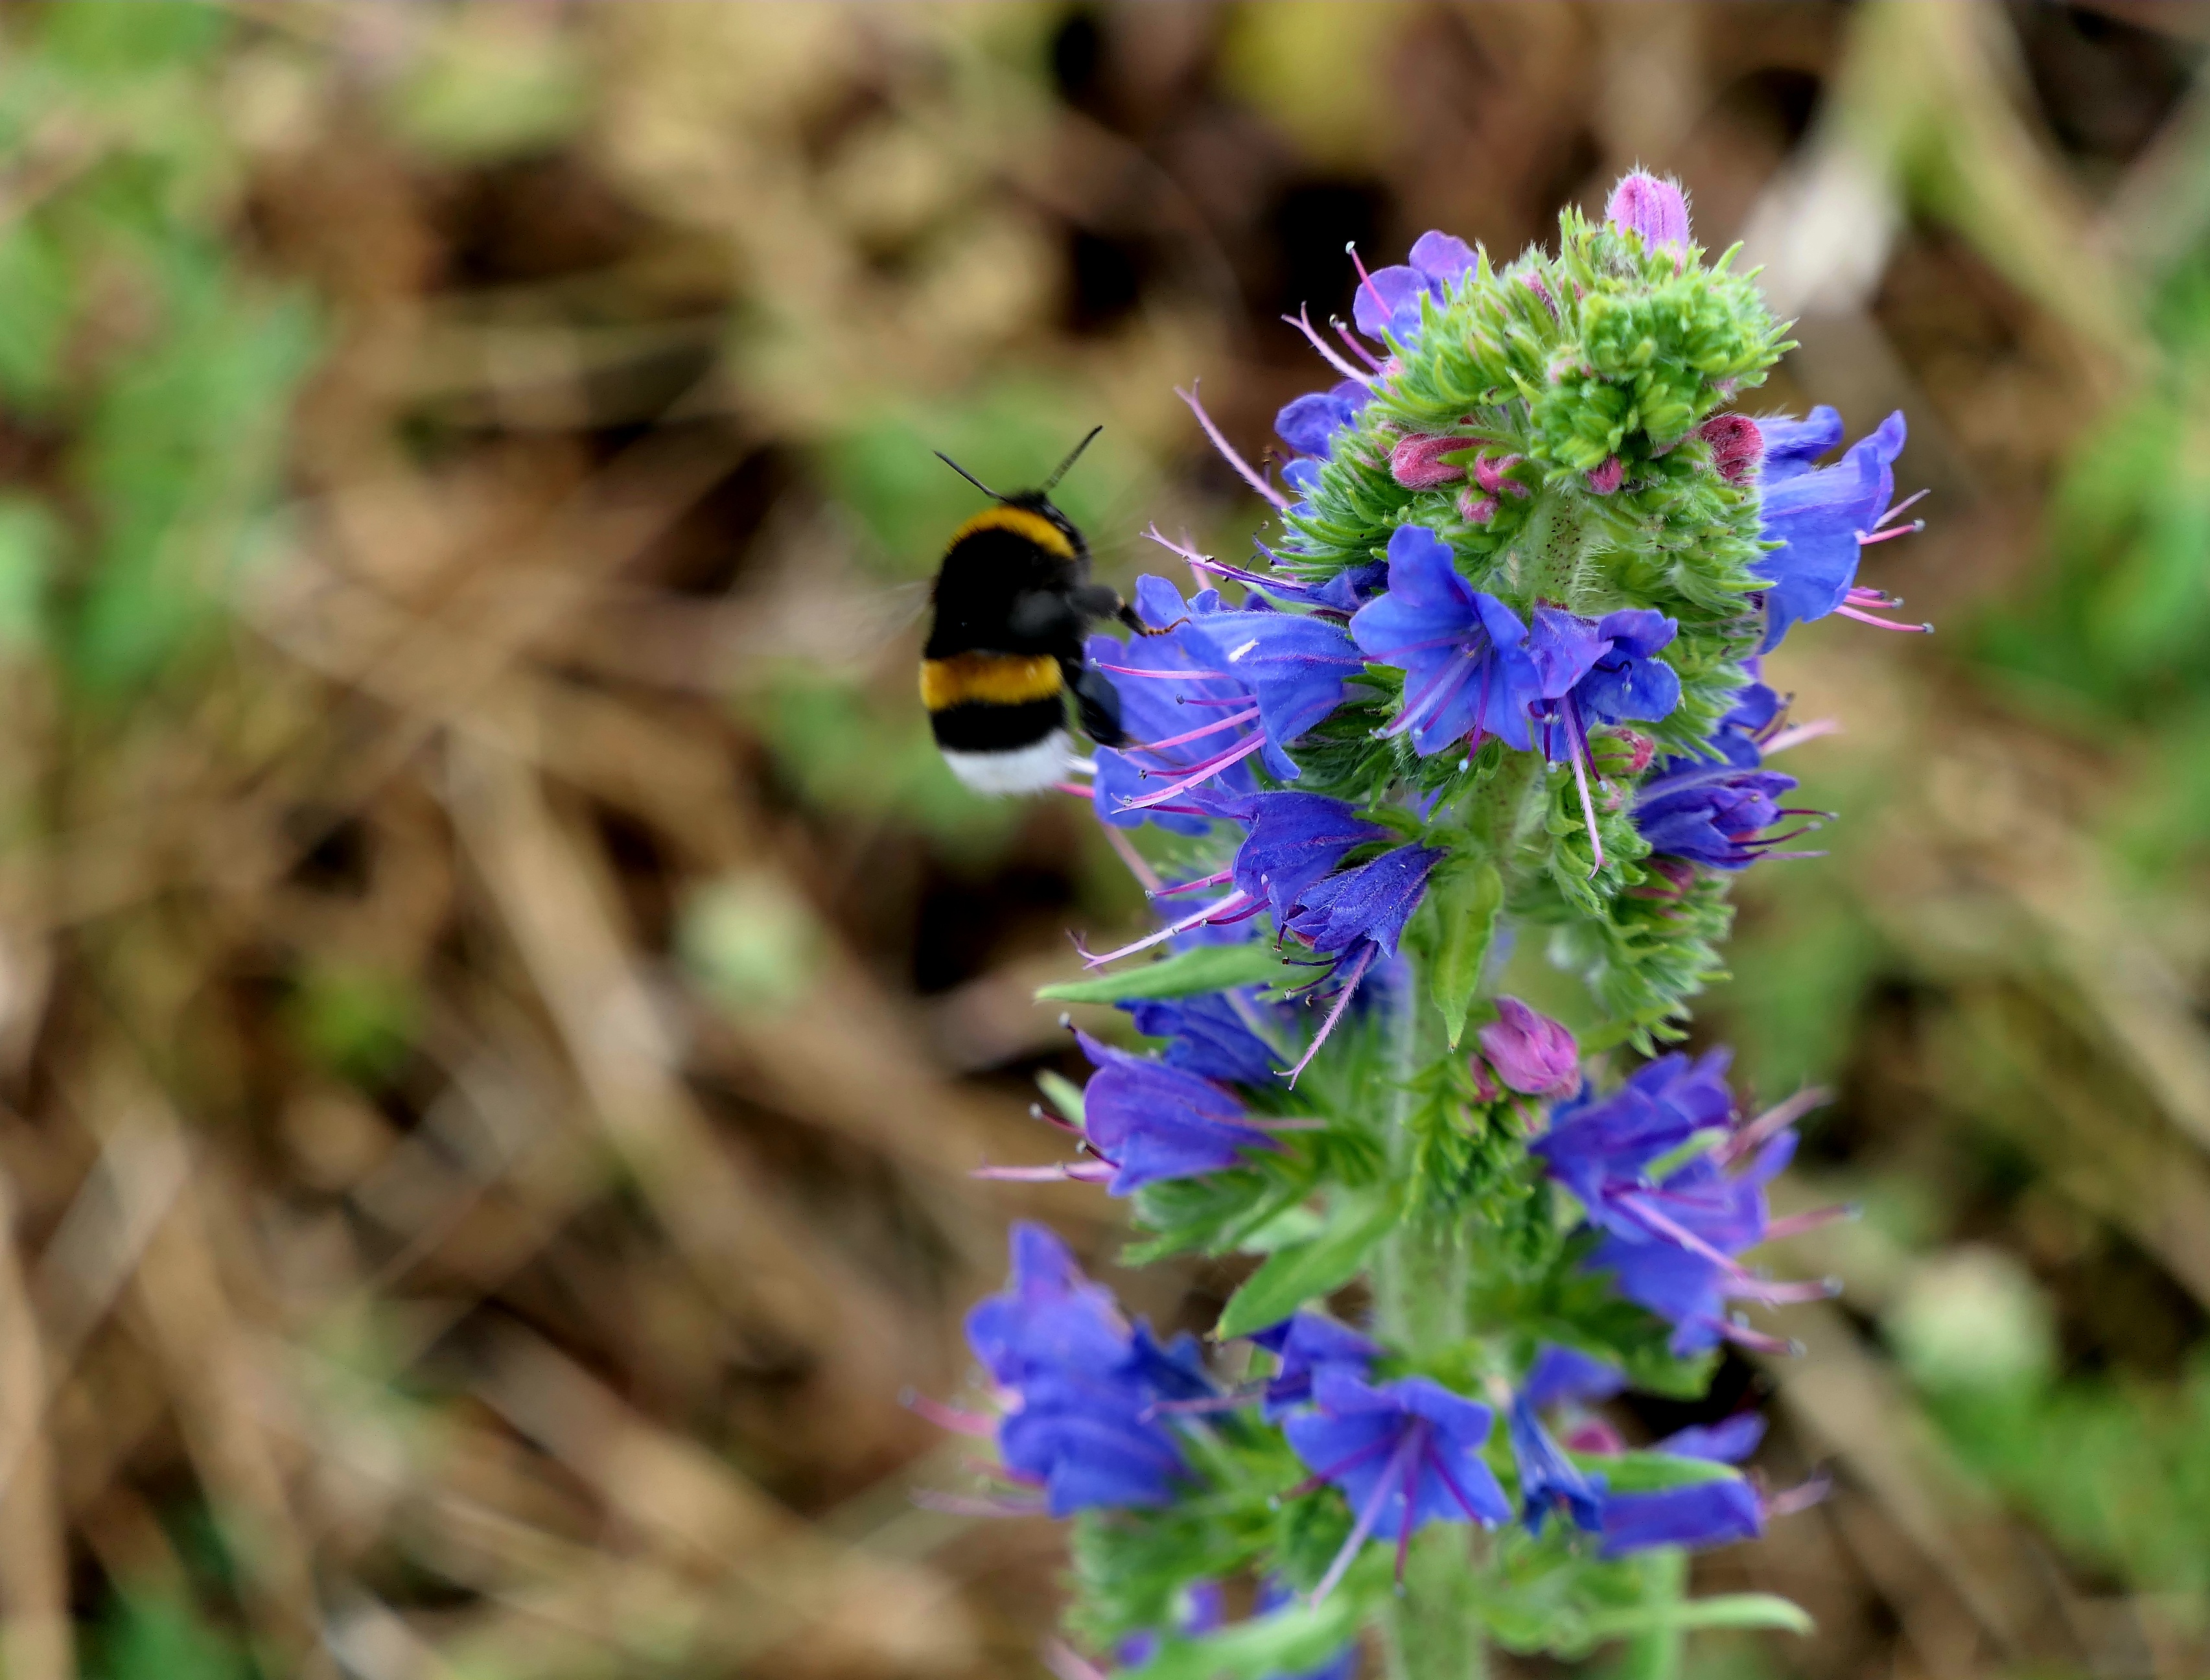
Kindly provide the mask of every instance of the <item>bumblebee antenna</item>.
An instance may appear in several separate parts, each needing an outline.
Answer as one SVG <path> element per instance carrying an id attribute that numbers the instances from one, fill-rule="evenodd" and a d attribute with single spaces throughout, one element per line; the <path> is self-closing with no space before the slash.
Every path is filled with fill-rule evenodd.
<path id="1" fill-rule="evenodd" d="M 1102 424 L 1094 427 L 1075 446 L 1041 487 L 1044 494 L 1054 489 L 1103 428 Z"/>
<path id="2" fill-rule="evenodd" d="M 990 488 L 941 451 L 933 451 L 941 461 L 976 488 L 994 499 L 1001 500 L 1005 499 L 1002 494 Z"/>

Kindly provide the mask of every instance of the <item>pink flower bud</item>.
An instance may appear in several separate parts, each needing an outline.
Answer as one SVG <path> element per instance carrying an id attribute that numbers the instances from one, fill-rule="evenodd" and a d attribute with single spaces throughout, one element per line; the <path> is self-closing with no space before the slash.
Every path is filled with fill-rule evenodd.
<path id="1" fill-rule="evenodd" d="M 1459 437 L 1417 434 L 1408 435 L 1393 448 L 1389 468 L 1397 482 L 1407 488 L 1424 491 L 1464 478 L 1464 467 L 1444 461 L 1441 456 L 1470 448 L 1470 440 Z"/>
<path id="2" fill-rule="evenodd" d="M 1472 488 L 1469 487 L 1459 493 L 1456 502 L 1457 509 L 1461 517 L 1472 524 L 1486 525 L 1493 520 L 1499 508 L 1498 499 L 1492 495 L 1476 497 Z"/>
<path id="3" fill-rule="evenodd" d="M 1606 207 L 1606 221 L 1614 226 L 1635 232 L 1651 245 L 1686 246 L 1690 238 L 1689 217 L 1685 198 L 1678 186 L 1639 170 L 1624 177 L 1615 189 Z"/>
<path id="4" fill-rule="evenodd" d="M 1751 481 L 1757 474 L 1763 453 L 1762 435 L 1754 420 L 1736 413 L 1713 414 L 1696 428 L 1695 434 L 1708 444 L 1715 470 L 1729 483 L 1741 485 Z"/>
<path id="5" fill-rule="evenodd" d="M 1547 287 L 1539 277 L 1531 274 L 1522 274 L 1518 277 L 1521 283 L 1543 302 L 1555 317 L 1559 314 L 1558 306 Z"/>
<path id="6" fill-rule="evenodd" d="M 1625 728 L 1616 728 L 1612 731 L 1608 745 L 1625 747 L 1627 756 L 1622 759 L 1615 753 L 1608 753 L 1603 763 L 1604 774 L 1613 776 L 1631 776 L 1641 774 L 1653 760 L 1656 752 L 1656 742 L 1650 737 Z"/>
<path id="7" fill-rule="evenodd" d="M 1542 1016 L 1515 998 L 1502 995 L 1496 1000 L 1500 1019 L 1481 1028 L 1477 1035 L 1483 1055 L 1506 1086 L 1523 1094 L 1549 1097 L 1569 1097 L 1581 1087 L 1578 1048 L 1573 1036 L 1561 1024 Z"/>
<path id="8" fill-rule="evenodd" d="M 1585 480 L 1590 490 L 1597 495 L 1609 495 L 1616 492 L 1623 481 L 1624 464 L 1620 456 L 1609 456 L 1603 463 L 1585 474 Z"/>
<path id="9" fill-rule="evenodd" d="M 1492 459 L 1486 456 L 1477 456 L 1474 467 L 1474 477 L 1482 488 L 1493 495 L 1509 493 L 1523 498 L 1531 493 L 1526 486 L 1505 475 L 1525 458 L 1513 452 Z"/>

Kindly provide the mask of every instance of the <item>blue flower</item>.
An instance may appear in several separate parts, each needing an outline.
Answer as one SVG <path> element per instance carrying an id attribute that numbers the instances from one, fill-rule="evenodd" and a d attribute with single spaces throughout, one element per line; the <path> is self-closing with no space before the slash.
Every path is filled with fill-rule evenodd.
<path id="1" fill-rule="evenodd" d="M 1223 611 L 1193 623 L 1192 630 L 1210 650 L 1215 665 L 1247 685 L 1254 695 L 1265 735 L 1277 747 L 1290 746 L 1344 701 L 1345 681 L 1361 673 L 1364 664 L 1342 625 L 1327 617 L 1264 610 Z M 1286 777 L 1277 768 L 1276 776 L 1291 780 L 1296 772 L 1292 764 Z"/>
<path id="2" fill-rule="evenodd" d="M 1519 1476 L 1522 1520 L 1531 1533 L 1539 1534 L 1548 1516 L 1554 1511 L 1562 1512 L 1579 1528 L 1594 1533 L 1603 1526 L 1606 1478 L 1580 1471 L 1543 1428 L 1529 1393 L 1524 1392 L 1514 1399 L 1507 1414 L 1507 1429 Z"/>
<path id="3" fill-rule="evenodd" d="M 1138 827 L 1148 819 L 1171 831 L 1192 835 L 1206 831 L 1210 819 L 1193 804 L 1173 794 L 1162 801 L 1152 796 L 1194 776 L 1198 783 L 1236 794 L 1255 788 L 1249 758 L 1258 752 L 1276 777 L 1294 778 L 1298 770 L 1260 727 L 1260 709 L 1248 686 L 1217 667 L 1213 648 L 1200 637 L 1199 625 L 1223 610 L 1217 590 L 1202 590 L 1185 603 L 1178 589 L 1165 578 L 1145 574 L 1135 585 L 1135 608 L 1144 623 L 1162 633 L 1121 641 L 1102 635 L 1091 638 L 1086 650 L 1090 662 L 1103 670 L 1120 698 L 1122 725 L 1131 744 L 1096 749 L 1093 806 L 1101 821 L 1122 828 Z"/>
<path id="4" fill-rule="evenodd" d="M 1078 1031 L 1078 1040 L 1097 1070 L 1084 1091 L 1084 1135 L 1096 1153 L 1116 1169 L 1108 1187 L 1112 1195 L 1126 1195 L 1148 1183 L 1217 1171 L 1237 1164 L 1246 1149 L 1274 1147 L 1267 1133 L 1247 1123 L 1243 1104 L 1215 1083 L 1181 1068 L 1118 1050 Z"/>
<path id="5" fill-rule="evenodd" d="M 1253 1335 L 1251 1339 L 1277 1357 L 1277 1369 L 1265 1384 L 1262 1411 L 1267 1422 L 1276 1422 L 1312 1399 L 1315 1376 L 1325 1369 L 1341 1369 L 1363 1378 L 1383 1350 L 1374 1341 L 1325 1314 L 1307 1310 Z"/>
<path id="6" fill-rule="evenodd" d="M 1626 1386 L 1623 1374 L 1612 1365 L 1570 1348 L 1555 1344 L 1544 1344 L 1522 1384 L 1522 1392 L 1530 1405 L 1540 1411 L 1561 1403 L 1603 1399 L 1621 1393 Z"/>
<path id="7" fill-rule="evenodd" d="M 1613 1496 L 1604 1504 L 1599 1556 L 1611 1560 L 1664 1545 L 1703 1548 L 1755 1538 L 1763 1532 L 1763 1511 L 1756 1490 L 1742 1478 L 1730 1477 L 1661 1491 Z"/>
<path id="8" fill-rule="evenodd" d="M 1301 455 L 1325 459 L 1331 456 L 1335 436 L 1355 426 L 1372 393 L 1364 383 L 1346 378 L 1324 392 L 1314 392 L 1298 397 L 1281 409 L 1276 418 L 1276 433 Z"/>
<path id="9" fill-rule="evenodd" d="M 1327 1596 L 1368 1538 L 1398 1540 L 1401 1553 L 1411 1533 L 1431 1521 L 1476 1521 L 1492 1526 L 1510 1520 L 1511 1508 L 1482 1453 L 1493 1420 L 1490 1409 L 1424 1377 L 1408 1377 L 1374 1386 L 1345 1369 L 1319 1370 L 1313 1380 L 1314 1410 L 1289 1417 L 1283 1429 L 1293 1449 L 1314 1478 L 1340 1488 L 1356 1516 L 1353 1530 L 1313 1595 L 1316 1601 Z"/>
<path id="10" fill-rule="evenodd" d="M 1654 656 L 1677 634 L 1677 622 L 1651 609 L 1621 609 L 1593 621 L 1555 607 L 1537 607 L 1528 651 L 1537 673 L 1541 693 L 1531 707 L 1541 732 L 1537 745 L 1550 762 L 1569 761 L 1573 765 L 1592 854 L 1592 872 L 1604 867 L 1603 843 L 1589 785 L 1589 728 L 1594 724 L 1663 718 L 1678 706 L 1681 692 L 1679 679 L 1670 665 Z"/>
<path id="11" fill-rule="evenodd" d="M 1237 891 L 1253 901 L 1266 903 L 1278 926 L 1285 923 L 1307 890 L 1336 870 L 1348 854 L 1362 845 L 1392 838 L 1390 831 L 1359 817 L 1351 803 L 1327 796 L 1286 791 L 1261 793 L 1223 808 L 1248 828 L 1233 861 L 1231 873 Z"/>
<path id="12" fill-rule="evenodd" d="M 1350 632 L 1368 657 L 1405 671 L 1404 708 L 1385 733 L 1411 733 L 1414 746 L 1423 756 L 1443 751 L 1472 732 L 1495 734 L 1521 751 L 1530 746 L 1527 706 L 1541 695 L 1541 684 L 1526 650 L 1527 628 L 1502 601 L 1475 589 L 1458 572 L 1450 545 L 1425 526 L 1399 526 L 1389 541 L 1389 591 L 1357 611 Z"/>
<path id="13" fill-rule="evenodd" d="M 1146 1036 L 1170 1040 L 1163 1055 L 1166 1065 L 1206 1079 L 1257 1085 L 1270 1084 L 1275 1070 L 1276 1053 L 1253 1029 L 1253 1017 L 1263 1021 L 1274 1007 L 1260 1001 L 1253 988 L 1232 994 L 1211 994 L 1170 1000 L 1144 1000 L 1120 1006 L 1132 1013 L 1136 1029 Z"/>
<path id="14" fill-rule="evenodd" d="M 1609 1199 L 1616 1187 L 1641 1185 L 1643 1169 L 1701 1130 L 1726 1125 L 1735 1105 L 1724 1078 L 1730 1061 L 1729 1052 L 1718 1048 L 1694 1061 L 1676 1052 L 1644 1065 L 1610 1096 L 1597 1097 L 1591 1090 L 1554 1109 L 1550 1131 L 1529 1147 L 1550 1175 L 1573 1192 L 1596 1224 L 1609 1217 Z"/>
<path id="15" fill-rule="evenodd" d="M 1893 464 L 1905 445 L 1907 427 L 1899 410 L 1851 447 L 1839 462 L 1825 468 L 1808 466 L 1820 439 L 1838 426 L 1825 409 L 1808 423 L 1760 423 L 1766 442 L 1760 510 L 1762 535 L 1781 545 L 1754 564 L 1753 570 L 1772 585 L 1766 594 L 1767 628 L 1760 652 L 1775 647 L 1792 625 L 1842 611 L 1849 617 L 1864 616 L 1850 601 L 1863 544 L 1875 540 L 1893 493 Z"/>
<path id="16" fill-rule="evenodd" d="M 1475 269 L 1478 257 L 1474 249 L 1458 238 L 1431 229 L 1413 243 L 1407 264 L 1386 267 L 1364 276 L 1354 300 L 1354 320 L 1360 331 L 1376 340 L 1390 333 L 1406 346 L 1416 341 L 1421 324 L 1421 299 L 1426 296 L 1444 302 L 1451 285 Z"/>
<path id="17" fill-rule="evenodd" d="M 1084 1508 L 1158 1506 L 1168 1502 L 1187 1471 L 1177 1441 L 1152 1412 L 1159 1402 L 1211 1393 L 1199 1363 L 1194 1340 L 1187 1335 L 1162 1348 L 1144 1326 L 1128 1327 L 1107 1291 L 1084 1277 L 1060 1241 L 1042 1226 L 1023 1223 L 1011 1231 L 1012 1274 L 1007 1290 L 977 1303 L 966 1320 L 969 1345 L 1007 1398 L 1009 1409 L 997 1429 L 1000 1456 L 1015 1480 L 1042 1489 L 1046 1508 L 1058 1517 Z"/>
<path id="18" fill-rule="evenodd" d="M 1771 687 L 1754 680 L 1737 692 L 1735 704 L 1705 745 L 1710 758 L 1675 758 L 1661 762 L 1637 789 L 1633 814 L 1639 831 L 1656 854 L 1724 870 L 1740 870 L 1805 831 L 1767 837 L 1763 832 L 1784 815 L 1814 815 L 1780 807 L 1777 799 L 1798 786 L 1794 777 L 1763 768 L 1765 744 L 1776 735 L 1784 704 Z"/>

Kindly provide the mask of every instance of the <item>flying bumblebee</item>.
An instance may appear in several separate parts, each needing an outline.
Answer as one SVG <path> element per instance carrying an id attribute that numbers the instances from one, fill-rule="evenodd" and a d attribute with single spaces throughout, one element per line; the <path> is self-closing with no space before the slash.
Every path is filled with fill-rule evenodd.
<path id="1" fill-rule="evenodd" d="M 1090 581 L 1090 556 L 1081 532 L 1050 500 L 1050 493 L 1103 427 L 1086 434 L 1039 489 L 998 493 L 939 452 L 939 458 L 997 503 L 960 525 L 948 544 L 932 590 L 933 617 L 920 668 L 920 692 L 948 767 L 968 786 L 987 795 L 1013 795 L 1043 790 L 1066 776 L 1072 754 L 1066 709 L 1071 697 L 1084 732 L 1101 746 L 1123 744 L 1119 697 L 1104 673 L 1087 662 L 1082 643 L 1093 623 L 1114 617 L 1138 633 L 1150 633 L 1112 588 Z"/>

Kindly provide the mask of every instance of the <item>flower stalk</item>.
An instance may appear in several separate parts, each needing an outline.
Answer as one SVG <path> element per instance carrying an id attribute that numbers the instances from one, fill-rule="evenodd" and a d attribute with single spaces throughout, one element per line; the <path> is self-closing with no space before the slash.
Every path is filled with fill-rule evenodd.
<path id="1" fill-rule="evenodd" d="M 990 1404 L 937 1414 L 997 1437 L 997 1482 L 966 1504 L 1070 1517 L 1077 1586 L 1060 1671 L 1234 1674 L 1237 1680 L 1350 1680 L 1368 1652 L 1398 1680 L 1473 1680 L 1492 1645 L 1573 1657 L 1622 1641 L 1633 1674 L 1678 1675 L 1689 1625 L 1804 1627 L 1784 1601 L 1688 1599 L 1690 1553 L 1747 1538 L 1816 1497 L 1818 1484 L 1772 1496 L 1736 1466 L 1759 1446 L 1761 1419 L 1720 1411 L 1646 1445 L 1603 1407 L 1627 1387 L 1699 1393 L 1723 1345 L 1785 1350 L 1776 1313 L 1830 1286 L 1768 1275 L 1759 1248 L 1842 1211 L 1772 1222 L 1766 1198 L 1816 1093 L 1759 1108 L 1730 1084 L 1726 1052 L 1671 1053 L 1693 998 L 1718 972 L 1730 881 L 1830 818 L 1783 801 L 1796 783 L 1766 761 L 1832 728 L 1789 722 L 1760 661 L 1792 627 L 1889 601 L 1856 579 L 1861 555 L 1900 534 L 1892 468 L 1905 432 L 1897 414 L 1843 453 L 1840 417 L 1754 418 L 1734 407 L 1788 347 L 1752 280 L 1698 248 L 1679 189 L 1639 172 L 1621 184 L 1601 226 L 1566 212 L 1557 249 L 1504 264 L 1440 232 L 1361 279 L 1347 358 L 1295 318 L 1340 381 L 1282 410 L 1279 484 L 1252 468 L 1193 400 L 1198 422 L 1279 518 L 1248 565 L 1156 540 L 1242 598 L 1142 578 L 1134 608 L 1152 635 L 1088 649 L 1119 696 L 1127 744 L 1098 748 L 1075 783 L 1153 897 L 1160 923 L 1046 997 L 1124 1007 L 1135 1047 L 1084 1032 L 1088 1089 L 1048 1084 L 1076 1158 L 984 1169 L 992 1177 L 1078 1179 L 1131 1203 L 1138 1262 L 1175 1253 L 1249 1256 L 1212 1339 L 1252 1344 L 1250 1372 L 1227 1381 L 1196 1341 L 1131 1324 L 1048 1230 L 1017 1228 L 1012 1280 L 969 1320 Z M 1250 1588 L 1251 1621 L 1221 1624 L 1231 1576 Z"/>

